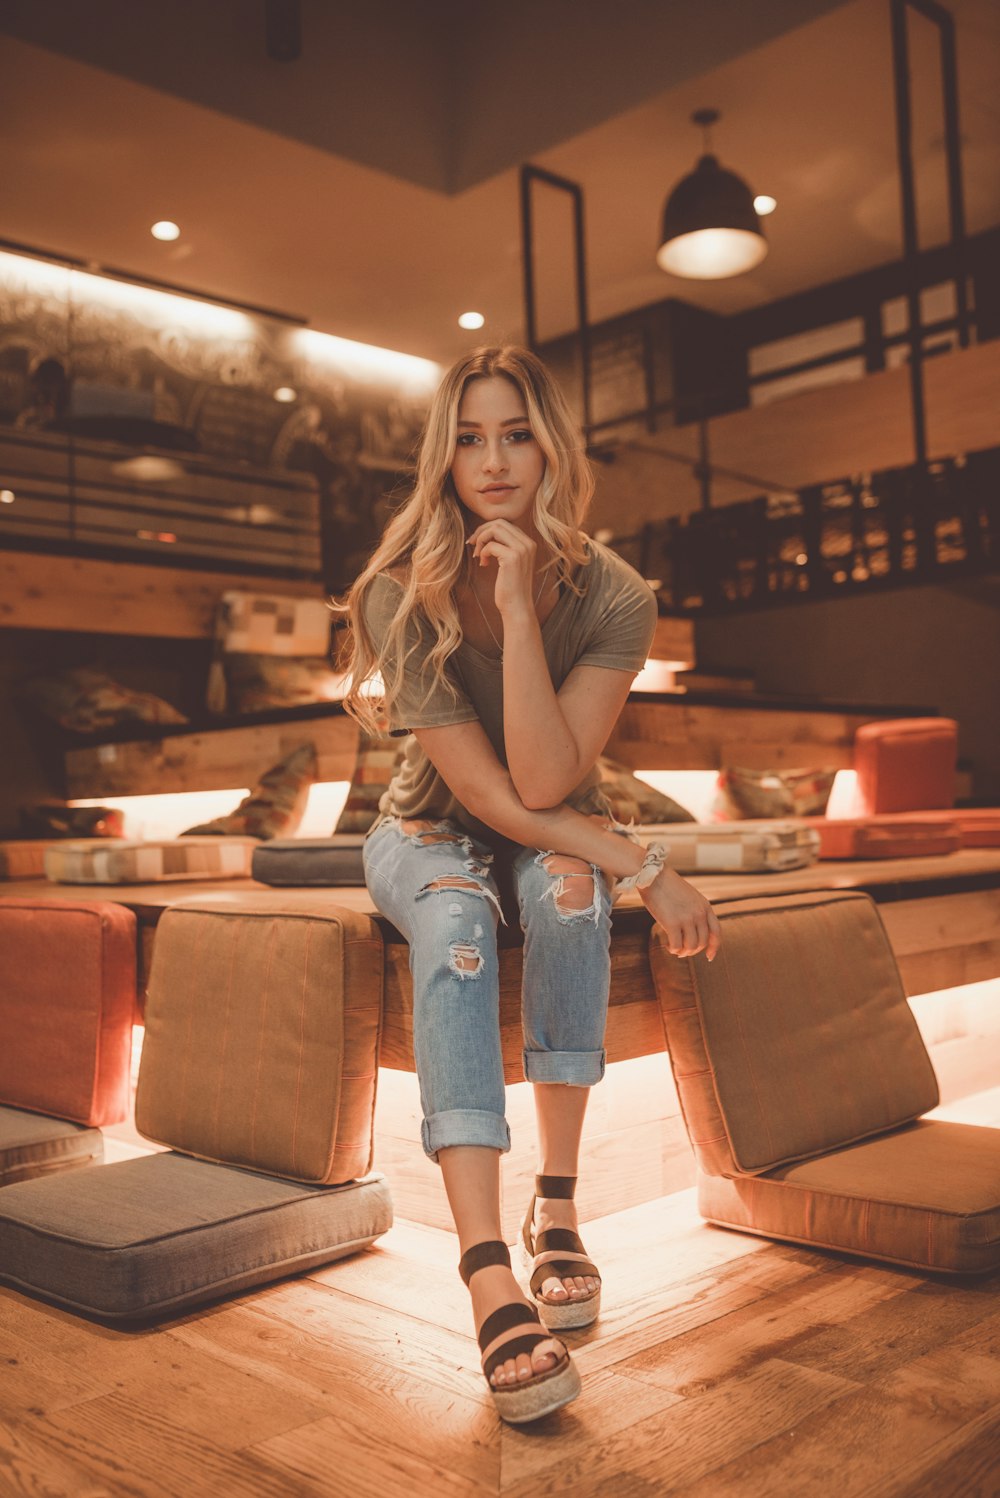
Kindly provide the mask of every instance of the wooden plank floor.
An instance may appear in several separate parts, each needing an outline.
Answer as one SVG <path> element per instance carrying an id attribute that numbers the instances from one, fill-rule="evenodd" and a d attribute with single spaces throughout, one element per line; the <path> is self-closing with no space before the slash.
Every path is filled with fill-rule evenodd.
<path id="1" fill-rule="evenodd" d="M 584 1395 L 569 1409 L 521 1431 L 500 1424 L 479 1373 L 466 1292 L 457 1275 L 454 1235 L 400 1220 L 371 1250 L 294 1280 L 238 1296 L 147 1331 L 127 1332 L 97 1326 L 7 1289 L 0 1290 L 0 1496 L 24 1498 L 390 1498 L 567 1495 L 577 1498 L 645 1498 L 664 1493 L 710 1498 L 996 1498 L 1000 1490 L 1000 1278 L 963 1283 L 767 1242 L 704 1225 L 687 1190 L 586 1224 L 586 1242 L 605 1274 L 605 1310 L 597 1327 L 569 1337 L 584 1380 Z M 1000 1087 L 948 1105 L 947 1117 L 1000 1126 Z"/>

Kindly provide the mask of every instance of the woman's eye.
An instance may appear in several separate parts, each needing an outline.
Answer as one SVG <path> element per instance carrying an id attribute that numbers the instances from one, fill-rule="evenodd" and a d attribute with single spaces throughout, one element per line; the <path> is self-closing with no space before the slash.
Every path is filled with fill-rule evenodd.
<path id="1" fill-rule="evenodd" d="M 458 436 L 457 441 L 457 446 L 471 446 L 477 439 L 475 434 L 471 433 L 463 433 Z"/>
<path id="2" fill-rule="evenodd" d="M 508 434 L 513 442 L 520 443 L 532 440 L 533 434 L 529 429 L 518 429 Z"/>

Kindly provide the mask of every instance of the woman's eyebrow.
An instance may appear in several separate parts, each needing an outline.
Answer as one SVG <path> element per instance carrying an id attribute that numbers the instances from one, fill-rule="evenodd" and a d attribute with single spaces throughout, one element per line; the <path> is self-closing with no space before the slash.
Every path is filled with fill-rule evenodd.
<path id="1" fill-rule="evenodd" d="M 504 427 L 515 425 L 528 425 L 528 419 L 525 415 L 507 419 L 499 424 Z M 477 422 L 462 420 L 458 420 L 458 427 L 473 427 L 477 428 L 482 425 Z"/>

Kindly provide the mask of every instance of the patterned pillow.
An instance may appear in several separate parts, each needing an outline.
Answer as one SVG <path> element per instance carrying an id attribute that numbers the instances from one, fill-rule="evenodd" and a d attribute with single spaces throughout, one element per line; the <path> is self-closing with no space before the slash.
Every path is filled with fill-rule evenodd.
<path id="1" fill-rule="evenodd" d="M 342 699 L 346 688 L 346 675 L 333 670 L 327 658 L 296 658 L 262 655 L 232 654 L 224 657 L 222 664 L 225 681 L 225 711 L 231 713 L 248 713 Z"/>
<path id="2" fill-rule="evenodd" d="M 671 822 L 693 822 L 697 819 L 678 803 L 637 778 L 624 766 L 604 755 L 596 761 L 602 777 L 600 789 L 608 801 L 617 820 L 626 824 L 633 823 L 647 825 Z"/>
<path id="3" fill-rule="evenodd" d="M 216 611 L 212 662 L 208 671 L 207 708 L 213 713 L 246 712 L 333 699 L 324 678 L 333 675 L 329 667 L 331 616 L 327 602 L 319 598 L 258 594 L 232 590 L 222 594 Z M 284 664 L 287 670 L 274 669 Z"/>
<path id="4" fill-rule="evenodd" d="M 726 766 L 719 772 L 711 814 L 714 821 L 795 816 L 818 816 L 824 813 L 836 774 L 836 769 L 761 770 Z"/>
<path id="5" fill-rule="evenodd" d="M 228 835 L 269 839 L 280 836 L 292 836 L 302 820 L 311 786 L 315 780 L 318 766 L 315 748 L 311 742 L 298 746 L 262 776 L 258 784 L 232 813 L 188 830 L 180 836 L 209 835 Z"/>
<path id="6" fill-rule="evenodd" d="M 150 693 L 135 691 L 122 685 L 100 670 L 82 666 L 49 676 L 31 679 L 21 685 L 20 694 L 38 711 L 64 728 L 81 733 L 97 732 L 131 722 L 162 724 L 185 724 L 189 719 L 164 700 Z"/>
<path id="7" fill-rule="evenodd" d="M 367 833 L 377 816 L 379 800 L 387 788 L 404 753 L 404 741 L 389 735 L 371 734 L 362 731 L 359 735 L 357 756 L 347 800 L 335 828 L 335 833 Z"/>

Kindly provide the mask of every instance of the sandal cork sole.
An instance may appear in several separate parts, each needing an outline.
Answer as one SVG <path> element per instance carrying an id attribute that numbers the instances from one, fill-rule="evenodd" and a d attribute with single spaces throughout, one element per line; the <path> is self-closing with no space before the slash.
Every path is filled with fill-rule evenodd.
<path id="1" fill-rule="evenodd" d="M 579 1371 L 566 1355 L 556 1367 L 543 1373 L 535 1374 L 521 1385 L 489 1387 L 497 1412 L 505 1422 L 512 1424 L 528 1423 L 559 1410 L 577 1398 L 583 1390 Z"/>
<path id="2" fill-rule="evenodd" d="M 601 1303 L 601 1286 L 592 1294 L 584 1299 L 568 1299 L 562 1303 L 550 1302 L 530 1290 L 530 1277 L 535 1266 L 534 1257 L 522 1242 L 520 1247 L 520 1261 L 529 1284 L 527 1292 L 538 1311 L 543 1325 L 549 1330 L 579 1330 L 591 1326 L 599 1318 Z"/>

